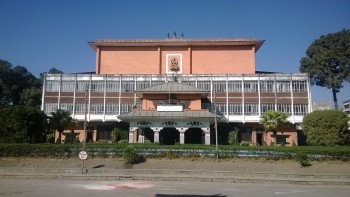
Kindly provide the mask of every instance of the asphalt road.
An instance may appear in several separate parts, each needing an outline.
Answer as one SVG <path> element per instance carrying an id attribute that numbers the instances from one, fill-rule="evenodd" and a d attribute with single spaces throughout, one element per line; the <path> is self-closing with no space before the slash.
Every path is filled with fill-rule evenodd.
<path id="1" fill-rule="evenodd" d="M 14 196 L 37 197 L 43 196 L 48 197 L 62 197 L 79 196 L 86 197 L 90 196 L 117 197 L 203 197 L 249 197 L 253 196 L 266 197 L 296 197 L 350 197 L 350 186 L 334 186 L 312 185 L 283 185 L 277 184 L 273 185 L 267 184 L 243 184 L 215 182 L 175 182 L 133 181 L 103 181 L 71 180 L 55 179 L 51 180 L 41 179 L 0 179 L 0 196 Z"/>

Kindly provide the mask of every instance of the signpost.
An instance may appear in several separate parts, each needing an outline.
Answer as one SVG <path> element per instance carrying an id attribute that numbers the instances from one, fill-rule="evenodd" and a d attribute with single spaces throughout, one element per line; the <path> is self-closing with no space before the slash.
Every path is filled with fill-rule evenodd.
<path id="1" fill-rule="evenodd" d="M 82 161 L 82 174 L 84 174 L 84 160 L 86 160 L 88 156 L 87 152 L 85 151 L 80 151 L 79 153 L 79 157 Z"/>

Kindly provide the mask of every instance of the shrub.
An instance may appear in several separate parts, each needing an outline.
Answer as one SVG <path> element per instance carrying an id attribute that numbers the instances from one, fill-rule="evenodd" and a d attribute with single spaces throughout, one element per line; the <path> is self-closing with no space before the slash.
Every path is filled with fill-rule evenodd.
<path id="1" fill-rule="evenodd" d="M 112 142 L 115 143 L 120 141 L 121 140 L 127 140 L 128 138 L 128 131 L 123 130 L 119 128 L 114 128 L 112 131 Z"/>
<path id="2" fill-rule="evenodd" d="M 128 144 L 130 142 L 127 140 L 119 140 L 118 143 L 121 144 Z"/>
<path id="3" fill-rule="evenodd" d="M 237 128 L 234 128 L 234 130 L 230 132 L 229 133 L 228 140 L 229 144 L 238 144 L 238 132 L 239 132 Z"/>
<path id="4" fill-rule="evenodd" d="M 130 165 L 138 163 L 144 161 L 144 158 L 137 153 L 133 146 L 129 145 L 131 146 L 126 147 L 123 152 L 123 157 L 125 161 L 126 164 Z"/>
<path id="5" fill-rule="evenodd" d="M 315 111 L 311 113 L 306 115 L 303 120 L 303 131 L 305 132 L 307 139 L 307 143 L 310 145 L 333 146 L 338 145 L 344 145 L 346 138 L 346 133 L 347 131 L 349 118 L 346 113 L 338 110 L 323 110 L 321 111 Z"/>
<path id="6" fill-rule="evenodd" d="M 295 158 L 296 160 L 301 166 L 302 167 L 310 166 L 311 164 L 309 163 L 309 159 L 306 153 L 302 152 L 303 151 L 298 151 L 296 154 Z"/>

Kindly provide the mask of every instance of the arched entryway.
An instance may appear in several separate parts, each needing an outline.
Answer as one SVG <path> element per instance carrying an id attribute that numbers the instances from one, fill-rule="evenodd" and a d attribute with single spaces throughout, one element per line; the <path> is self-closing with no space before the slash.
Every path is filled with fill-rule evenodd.
<path id="1" fill-rule="evenodd" d="M 160 131 L 159 138 L 159 143 L 162 145 L 176 145 L 174 144 L 179 143 L 179 131 L 174 128 L 164 128 Z"/>
<path id="2" fill-rule="evenodd" d="M 143 129 L 144 135 L 146 140 L 148 140 L 152 143 L 154 143 L 154 134 L 153 130 L 152 130 L 148 127 L 144 128 Z"/>
<path id="3" fill-rule="evenodd" d="M 203 132 L 201 128 L 189 128 L 185 133 L 185 144 L 202 144 L 202 136 Z"/>

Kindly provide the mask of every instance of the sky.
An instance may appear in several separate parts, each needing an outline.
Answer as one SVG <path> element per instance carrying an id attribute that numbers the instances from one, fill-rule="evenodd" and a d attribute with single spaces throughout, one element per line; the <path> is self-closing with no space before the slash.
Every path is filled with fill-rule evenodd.
<path id="1" fill-rule="evenodd" d="M 253 38 L 266 41 L 256 54 L 256 70 L 287 73 L 298 73 L 301 59 L 312 42 L 320 36 L 350 28 L 350 0 L 344 0 L 0 0 L 0 59 L 8 61 L 14 66 L 25 66 L 33 75 L 37 76 L 53 67 L 66 73 L 85 72 L 95 71 L 95 53 L 86 42 L 104 38 L 117 39 L 165 39 L 168 33 L 172 34 L 176 31 L 179 36 L 182 32 L 186 38 Z M 331 90 L 312 85 L 311 92 L 313 101 L 332 101 L 332 95 Z M 350 100 L 350 84 L 346 82 L 338 95 L 339 107 L 344 100 Z"/>

